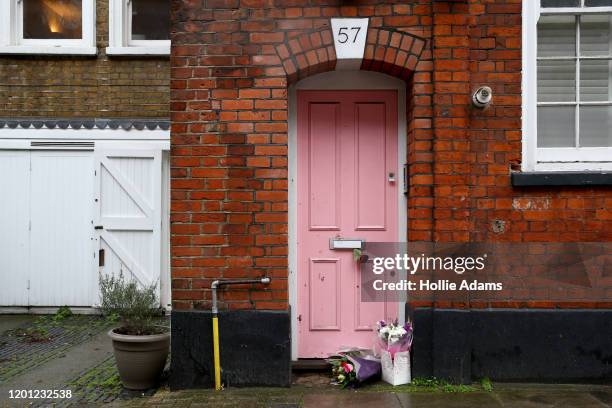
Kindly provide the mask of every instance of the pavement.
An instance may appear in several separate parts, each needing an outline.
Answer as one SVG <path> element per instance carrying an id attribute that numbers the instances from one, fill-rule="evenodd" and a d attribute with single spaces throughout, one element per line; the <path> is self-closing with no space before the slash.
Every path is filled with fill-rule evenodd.
<path id="1" fill-rule="evenodd" d="M 97 397 L 103 397 L 109 400 L 117 399 L 122 391 L 114 364 L 112 365 L 113 371 L 104 370 L 102 364 L 112 358 L 112 344 L 106 333 L 110 324 L 99 316 L 72 316 L 60 318 L 52 316 L 0 315 L 0 407 L 29 405 L 34 406 L 48 406 L 52 404 L 69 406 L 72 401 L 56 401 L 44 399 L 20 400 L 10 399 L 11 390 L 70 390 L 74 396 L 72 405 L 79 406 L 78 402 Z M 99 385 L 116 384 L 108 380 L 116 377 L 118 387 L 114 387 L 114 392 L 109 399 L 108 387 L 82 387 L 77 380 L 86 375 Z"/>
<path id="2" fill-rule="evenodd" d="M 134 401 L 115 402 L 113 406 L 132 408 L 146 407 L 201 408 L 208 407 L 239 408 L 341 408 L 346 407 L 385 408 L 569 408 L 608 408 L 612 406 L 612 386 L 527 384 L 495 384 L 492 391 L 449 392 L 431 391 L 402 392 L 389 390 L 372 392 L 366 388 L 358 390 L 346 390 L 325 388 L 307 388 L 299 386 L 283 389 L 261 388 L 234 389 L 217 392 L 210 390 L 188 390 L 171 392 L 167 390 L 160 390 L 151 398 Z"/>
<path id="3" fill-rule="evenodd" d="M 114 362 L 111 343 L 106 334 L 110 324 L 96 316 L 73 316 L 63 319 L 13 315 L 0 315 L 0 407 L 96 407 L 100 406 L 134 408 L 149 407 L 197 408 L 204 407 L 241 408 L 340 408 L 344 407 L 389 408 L 590 408 L 612 408 L 612 385 L 538 384 L 493 384 L 492 388 L 479 384 L 459 386 L 429 380 L 416 384 L 394 387 L 380 381 L 352 390 L 330 385 L 328 372 L 295 373 L 291 388 L 230 388 L 219 392 L 209 389 L 171 391 L 166 387 L 141 393 L 129 392 L 122 388 Z M 61 400 L 16 400 L 8 398 L 10 390 L 33 390 L 37 389 L 71 389 L 73 398 Z"/>
<path id="4" fill-rule="evenodd" d="M 9 395 L 9 390 L 35 389 L 45 389 L 60 390 L 74 387 L 67 387 L 71 382 L 89 368 L 97 365 L 107 358 L 112 356 L 112 347 L 105 330 L 92 337 L 89 341 L 76 345 L 55 358 L 10 380 L 0 384 L 0 396 Z"/>

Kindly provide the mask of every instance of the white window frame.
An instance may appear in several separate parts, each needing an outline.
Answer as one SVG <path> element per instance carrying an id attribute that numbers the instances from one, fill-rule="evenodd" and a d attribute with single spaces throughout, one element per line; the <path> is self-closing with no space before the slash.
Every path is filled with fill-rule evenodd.
<path id="1" fill-rule="evenodd" d="M 537 146 L 537 106 L 537 25 L 540 15 L 557 15 L 612 14 L 612 7 L 584 7 L 540 8 L 540 0 L 522 1 L 523 24 L 522 37 L 523 50 L 522 60 L 522 172 L 551 171 L 603 171 L 612 170 L 612 147 L 591 147 L 543 148 Z M 576 79 L 579 87 L 579 75 Z"/>
<path id="2" fill-rule="evenodd" d="M 159 55 L 170 55 L 170 40 L 131 40 L 132 27 L 131 10 L 132 4 L 131 0 L 109 0 L 109 45 L 106 49 L 107 55 L 148 55 L 152 56 Z"/>
<path id="3" fill-rule="evenodd" d="M 0 0 L 0 54 L 38 54 L 81 55 L 97 55 L 95 28 L 95 0 L 82 0 L 82 39 L 23 39 L 23 0 Z"/>

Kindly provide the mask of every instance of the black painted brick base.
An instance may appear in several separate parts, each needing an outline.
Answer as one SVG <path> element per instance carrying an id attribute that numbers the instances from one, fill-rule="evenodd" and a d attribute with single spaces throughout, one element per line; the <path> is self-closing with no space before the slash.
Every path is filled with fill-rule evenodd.
<path id="1" fill-rule="evenodd" d="M 473 310 L 465 311 L 423 308 L 412 311 L 415 329 L 413 349 L 413 377 L 439 377 L 459 383 L 465 383 L 485 377 L 500 381 L 609 381 L 612 377 L 612 310 Z"/>
<path id="2" fill-rule="evenodd" d="M 289 311 L 232 311 L 219 313 L 220 349 L 222 372 L 222 382 L 227 386 L 289 386 L 291 382 L 291 348 Z M 210 312 L 200 311 L 173 311 L 171 316 L 172 320 L 172 341 L 170 387 L 174 389 L 212 387 L 214 382 L 212 347 L 212 316 Z"/>

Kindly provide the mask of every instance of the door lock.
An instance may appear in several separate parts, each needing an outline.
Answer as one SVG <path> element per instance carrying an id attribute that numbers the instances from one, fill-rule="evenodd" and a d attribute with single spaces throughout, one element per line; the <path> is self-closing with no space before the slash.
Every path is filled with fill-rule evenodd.
<path id="1" fill-rule="evenodd" d="M 388 182 L 391 183 L 395 183 L 396 181 L 395 173 L 393 172 L 389 172 L 388 175 Z"/>

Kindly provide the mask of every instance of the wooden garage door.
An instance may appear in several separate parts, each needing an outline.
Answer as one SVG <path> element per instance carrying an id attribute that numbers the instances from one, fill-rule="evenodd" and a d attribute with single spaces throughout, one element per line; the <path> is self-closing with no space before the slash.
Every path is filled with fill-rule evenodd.
<path id="1" fill-rule="evenodd" d="M 30 194 L 29 182 L 30 176 L 30 154 L 26 151 L 0 151 L 0 189 L 2 196 L 0 202 L 0 305 L 7 306 L 28 305 L 29 255 L 30 251 L 29 230 L 30 216 L 29 212 Z"/>
<path id="2" fill-rule="evenodd" d="M 96 231 L 99 253 L 103 258 L 100 264 L 100 273 L 117 275 L 121 272 L 128 279 L 132 278 L 145 285 L 157 282 L 158 295 L 160 288 L 159 284 L 161 260 L 161 169 L 162 155 L 160 150 L 111 150 L 95 151 L 96 177 Z"/>
<path id="3" fill-rule="evenodd" d="M 30 287 L 29 306 L 53 306 L 57 305 L 88 306 L 92 305 L 92 293 L 95 281 L 92 271 L 93 245 L 92 220 L 92 201 L 93 191 L 91 179 L 92 169 L 92 153 L 84 151 L 31 151 L 31 196 L 30 206 L 31 220 Z"/>
<path id="4" fill-rule="evenodd" d="M 3 196 L 0 205 L 0 306 L 91 306 L 94 278 L 92 271 L 93 248 L 92 217 L 92 152 L 64 151 L 0 151 L 0 190 Z"/>
<path id="5" fill-rule="evenodd" d="M 90 307 L 98 303 L 98 273 L 117 274 L 121 273 L 144 284 L 159 282 L 161 259 L 161 172 L 162 150 L 127 149 L 122 150 L 70 151 L 0 151 L 0 283 L 0 306 L 77 306 Z M 103 263 L 99 258 L 101 250 L 104 254 Z"/>

